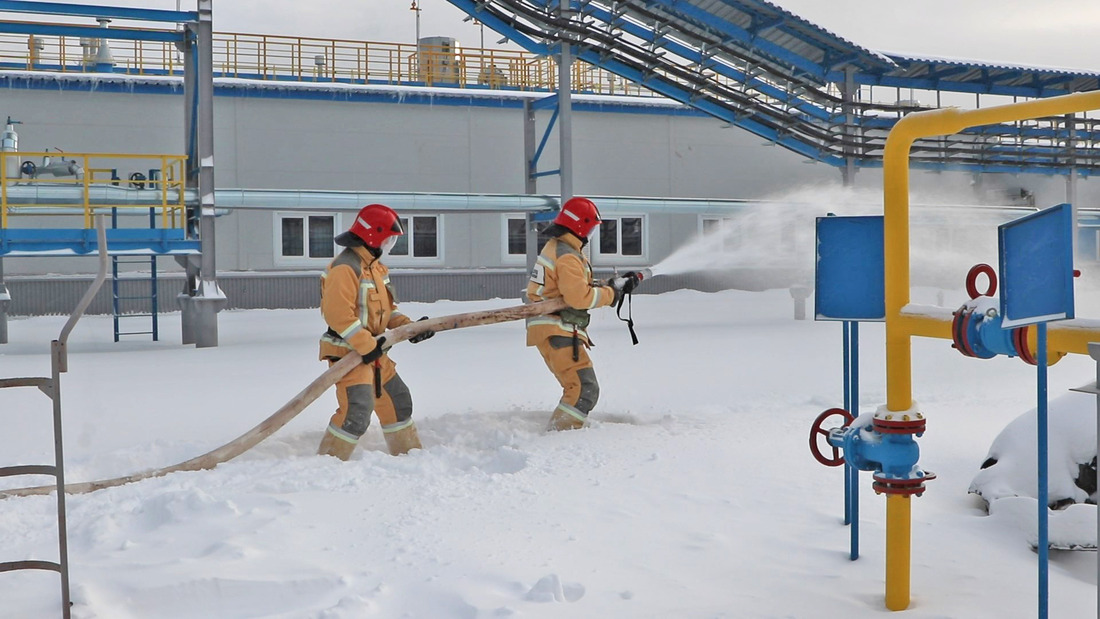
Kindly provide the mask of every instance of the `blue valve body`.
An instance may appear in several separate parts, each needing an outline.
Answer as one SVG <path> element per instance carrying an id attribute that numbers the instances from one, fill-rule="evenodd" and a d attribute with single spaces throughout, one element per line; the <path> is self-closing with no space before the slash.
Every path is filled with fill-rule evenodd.
<path id="1" fill-rule="evenodd" d="M 883 476 L 899 479 L 912 479 L 924 477 L 924 473 L 916 467 L 919 457 L 919 447 L 911 433 L 880 433 L 866 426 L 850 427 L 830 433 L 827 440 L 830 445 L 843 449 L 844 457 L 848 463 L 860 470 L 881 472 Z"/>

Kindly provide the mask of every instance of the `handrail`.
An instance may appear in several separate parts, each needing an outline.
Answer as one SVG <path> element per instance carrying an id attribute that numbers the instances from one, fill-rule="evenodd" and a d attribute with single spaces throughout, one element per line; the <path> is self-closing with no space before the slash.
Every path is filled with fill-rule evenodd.
<path id="1" fill-rule="evenodd" d="M 458 45 L 423 45 L 343 39 L 224 32 L 213 34 L 214 76 L 268 80 L 346 83 L 381 83 L 403 85 L 447 85 L 497 88 L 506 87 L 524 90 L 552 90 L 556 85 L 556 65 L 553 59 L 524 51 L 471 48 Z M 78 37 L 0 34 L 0 68 L 71 73 L 95 72 L 97 68 L 94 50 Z M 107 38 L 115 63 L 113 72 L 144 76 L 179 76 L 183 74 L 183 57 L 171 42 L 115 40 Z M 608 72 L 584 63 L 577 63 L 574 69 L 576 90 L 598 94 L 625 94 L 639 96 L 657 96 L 653 92 L 635 83 L 627 83 Z"/>
<path id="2" fill-rule="evenodd" d="M 66 371 L 67 361 L 67 351 L 65 347 L 70 333 L 93 300 L 106 277 L 109 262 L 104 215 L 95 215 L 97 233 L 98 267 L 97 274 L 92 284 L 85 293 L 63 327 L 58 340 L 61 346 L 61 371 Z"/>
<path id="3" fill-rule="evenodd" d="M 162 228 L 178 228 L 183 226 L 187 198 L 184 183 L 186 156 L 165 154 L 80 153 L 19 151 L 15 152 L 0 152 L 0 170 L 6 169 L 6 158 L 15 156 L 24 166 L 28 161 L 36 166 L 36 178 L 14 179 L 0 173 L 0 229 L 9 228 L 9 217 L 15 214 L 12 207 L 19 205 L 21 214 L 43 213 L 47 209 L 62 207 L 69 209 L 78 205 L 82 210 L 84 228 L 92 228 L 96 208 L 159 208 Z M 129 174 L 123 173 L 127 178 L 97 178 L 97 174 L 117 170 L 120 164 L 133 166 L 144 165 L 149 166 Z M 26 188 L 35 188 L 34 201 L 21 200 L 19 196 L 26 193 Z M 34 159 L 40 159 L 43 164 L 34 164 Z M 50 191 L 51 187 L 62 191 Z M 131 189 L 122 189 L 121 184 Z"/>

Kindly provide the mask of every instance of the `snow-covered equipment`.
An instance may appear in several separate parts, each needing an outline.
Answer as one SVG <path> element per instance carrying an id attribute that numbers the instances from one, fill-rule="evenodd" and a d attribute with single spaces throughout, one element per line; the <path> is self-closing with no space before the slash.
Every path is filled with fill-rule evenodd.
<path id="1" fill-rule="evenodd" d="M 175 465 L 111 479 L 64 485 L 67 494 L 79 494 L 162 476 L 175 472 L 209 470 L 246 452 L 285 425 L 332 386 L 343 376 L 363 361 L 359 352 L 351 351 L 314 380 L 273 414 L 252 429 L 217 449 Z M 428 331 L 438 332 L 469 327 L 513 321 L 560 311 L 567 306 L 562 298 L 541 302 L 490 310 L 451 315 L 413 322 L 384 332 L 379 338 L 385 337 L 384 348 L 388 348 Z M 0 491 L 0 499 L 9 497 L 48 494 L 57 490 L 57 486 L 50 485 Z"/>

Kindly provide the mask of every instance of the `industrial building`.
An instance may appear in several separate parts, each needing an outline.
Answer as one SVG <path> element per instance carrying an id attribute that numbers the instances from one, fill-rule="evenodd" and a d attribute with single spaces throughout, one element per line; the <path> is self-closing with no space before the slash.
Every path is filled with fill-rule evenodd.
<path id="1" fill-rule="evenodd" d="M 568 195 L 591 196 L 608 220 L 591 244 L 593 265 L 602 273 L 654 265 L 701 235 L 736 227 L 745 214 L 796 206 L 814 195 L 864 196 L 881 186 L 881 153 L 892 122 L 913 111 L 949 105 L 980 107 L 1097 88 L 1098 74 L 886 55 L 862 48 L 767 2 L 687 2 L 687 13 L 658 12 L 639 3 L 584 3 L 578 14 L 533 9 L 535 2 L 511 0 L 481 4 L 453 1 L 528 51 L 479 50 L 447 37 L 427 37 L 415 44 L 314 39 L 212 32 L 184 54 L 169 31 L 150 43 L 135 26 L 155 17 L 187 24 L 196 14 L 119 9 L 108 15 L 77 12 L 87 25 L 4 23 L 0 30 L 0 83 L 6 127 L 0 216 L 0 315 L 68 314 L 95 268 L 92 214 L 106 214 L 116 229 L 175 231 L 134 237 L 115 246 L 115 302 L 105 289 L 89 311 L 129 316 L 179 310 L 181 300 L 211 294 L 219 308 L 309 308 L 317 303 L 317 275 L 336 252 L 331 237 L 349 226 L 349 217 L 366 202 L 385 202 L 406 217 L 407 238 L 388 260 L 404 300 L 519 298 L 538 225 Z M 917 145 L 912 182 L 916 203 L 1003 207 L 1002 220 L 1028 208 L 1070 201 L 1079 209 L 1081 252 L 1096 259 L 1092 208 L 1100 202 L 1091 175 L 1098 163 L 1093 119 L 1085 115 L 1015 124 Z M 654 282 L 654 291 L 676 287 L 807 287 L 813 278 L 794 257 L 811 241 L 813 209 L 793 209 L 789 222 L 744 233 L 772 253 L 738 265 L 720 278 L 689 275 Z M 199 187 L 199 167 L 217 180 Z M 853 211 L 875 208 L 869 204 L 838 204 Z M 207 133 L 209 154 L 198 148 Z"/>

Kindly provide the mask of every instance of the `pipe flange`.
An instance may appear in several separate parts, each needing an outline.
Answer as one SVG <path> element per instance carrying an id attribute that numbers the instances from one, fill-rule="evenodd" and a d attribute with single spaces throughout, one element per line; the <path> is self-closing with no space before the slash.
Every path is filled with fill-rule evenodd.
<path id="1" fill-rule="evenodd" d="M 914 413 L 888 413 L 883 416 L 876 415 L 873 421 L 873 429 L 882 434 L 909 434 L 918 435 L 923 434 L 926 428 L 926 420 L 920 412 Z"/>
<path id="2" fill-rule="evenodd" d="M 879 474 L 873 475 L 873 490 L 879 494 L 906 496 L 921 496 L 925 489 L 924 482 L 936 479 L 935 473 L 917 471 L 918 477 L 906 478 L 898 478 L 883 476 Z"/>
<path id="3" fill-rule="evenodd" d="M 1026 325 L 1013 329 L 1011 338 L 1014 347 L 1020 359 L 1030 365 L 1037 365 L 1037 355 L 1030 349 L 1028 341 L 1028 332 L 1030 325 Z"/>

